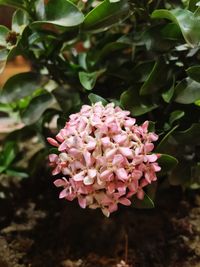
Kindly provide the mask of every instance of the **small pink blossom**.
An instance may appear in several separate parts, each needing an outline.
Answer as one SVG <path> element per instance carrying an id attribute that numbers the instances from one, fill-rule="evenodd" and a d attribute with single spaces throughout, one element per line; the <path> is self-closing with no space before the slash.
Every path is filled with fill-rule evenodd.
<path id="1" fill-rule="evenodd" d="M 157 162 L 159 155 L 151 152 L 154 148 L 153 142 L 157 140 L 158 136 L 154 133 L 148 131 L 149 122 L 145 121 L 141 126 L 138 126 L 134 118 L 129 117 L 130 112 L 125 111 L 111 103 L 104 107 L 100 101 L 92 106 L 86 105 L 82 106 L 80 112 L 71 115 L 64 128 L 57 134 L 55 139 L 51 138 L 47 138 L 49 143 L 58 149 L 58 154 L 53 154 L 49 155 L 49 160 L 53 175 L 61 174 L 63 178 L 55 180 L 55 187 L 62 187 L 63 189 L 60 193 L 60 198 L 64 198 L 70 201 L 77 199 L 81 208 L 88 207 L 92 209 L 100 208 L 105 216 L 109 216 L 110 214 L 118 209 L 118 203 L 127 206 L 131 205 L 131 198 L 134 194 L 140 199 L 144 199 L 144 192 L 143 188 L 157 179 L 156 173 L 161 169 Z"/>

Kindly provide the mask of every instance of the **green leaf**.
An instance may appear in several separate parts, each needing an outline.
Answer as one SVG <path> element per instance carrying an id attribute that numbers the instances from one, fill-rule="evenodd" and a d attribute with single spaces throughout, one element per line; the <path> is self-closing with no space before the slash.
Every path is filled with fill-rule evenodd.
<path id="1" fill-rule="evenodd" d="M 25 28 L 30 22 L 29 14 L 25 11 L 20 9 L 16 11 L 13 16 L 12 21 L 12 31 L 13 31 L 17 33 L 22 34 L 22 33 Z"/>
<path id="2" fill-rule="evenodd" d="M 8 50 L 6 49 L 1 49 L 0 52 L 0 75 L 2 73 L 5 67 L 7 60 L 8 54 Z"/>
<path id="3" fill-rule="evenodd" d="M 17 147 L 15 142 L 11 141 L 10 142 L 6 142 L 6 143 L 3 148 L 3 158 L 1 164 L 2 164 L 6 167 L 7 167 L 12 163 L 16 156 L 17 151 Z"/>
<path id="4" fill-rule="evenodd" d="M 105 45 L 102 49 L 97 51 L 97 53 L 95 53 L 95 61 L 97 62 L 103 59 L 107 56 L 110 56 L 113 52 L 117 51 L 130 47 L 131 44 L 129 43 L 124 42 L 120 41 L 116 41 L 118 42 L 112 42 Z"/>
<path id="5" fill-rule="evenodd" d="M 187 78 L 179 82 L 175 88 L 175 92 L 176 96 L 175 98 L 175 102 L 183 104 L 191 104 L 200 99 L 200 83 L 190 79 L 191 78 Z"/>
<path id="6" fill-rule="evenodd" d="M 178 125 L 177 125 L 173 128 L 165 135 L 157 146 L 156 148 L 156 152 L 165 153 L 166 153 L 167 150 L 169 146 L 169 142 L 168 142 L 171 137 L 173 132 L 178 128 Z"/>
<path id="7" fill-rule="evenodd" d="M 163 18 L 171 20 L 179 26 L 183 36 L 186 42 L 192 47 L 198 46 L 200 42 L 200 16 L 196 15 L 190 11 L 185 9 L 179 9 L 169 10 L 162 9 L 158 10 L 155 10 L 152 14 L 152 18 Z"/>
<path id="8" fill-rule="evenodd" d="M 200 144 L 200 123 L 195 123 L 191 125 L 191 127 L 184 131 L 177 132 L 173 134 L 173 136 L 178 143 L 184 145 L 196 145 Z"/>
<path id="9" fill-rule="evenodd" d="M 200 65 L 196 65 L 198 66 L 193 66 L 188 68 L 186 71 L 189 77 L 197 82 L 199 82 L 200 84 Z"/>
<path id="10" fill-rule="evenodd" d="M 40 10 L 39 18 L 39 20 L 32 23 L 32 27 L 36 26 L 40 28 L 42 27 L 43 28 L 49 30 L 54 30 L 54 26 L 65 27 L 65 28 L 72 27 L 80 25 L 83 21 L 84 17 L 82 13 L 71 1 L 65 0 L 50 0 L 52 1 L 48 1 L 42 8 L 40 1 L 39 4 L 40 4 L 38 9 Z"/>
<path id="11" fill-rule="evenodd" d="M 41 95 L 40 95 L 32 99 L 29 105 L 26 109 L 22 114 L 22 120 L 26 125 L 30 125 L 38 121 L 44 112 L 46 110 L 52 107 L 55 103 L 55 99 L 52 94 L 48 93 L 46 93 Z"/>
<path id="12" fill-rule="evenodd" d="M 177 110 L 173 111 L 170 115 L 169 122 L 171 125 L 176 121 L 182 118 L 183 116 L 184 118 L 185 112 L 180 110 Z"/>
<path id="13" fill-rule="evenodd" d="M 155 63 L 149 75 L 146 80 L 142 86 L 140 90 L 140 94 L 143 95 L 148 95 L 154 93 L 160 89 L 163 84 L 165 84 L 167 75 L 166 74 L 167 70 L 165 61 L 162 58 L 155 62 Z"/>
<path id="14" fill-rule="evenodd" d="M 141 209 L 151 209 L 155 207 L 153 200 L 145 193 L 144 198 L 143 200 L 139 200 L 137 197 L 133 197 L 133 200 L 132 205 L 134 208 Z"/>
<path id="15" fill-rule="evenodd" d="M 24 172 L 16 170 L 11 169 L 7 169 L 9 170 L 6 170 L 6 174 L 10 176 L 23 178 L 27 178 L 28 176 L 28 174 Z"/>
<path id="16" fill-rule="evenodd" d="M 105 30 L 110 27 L 117 23 L 121 22 L 124 19 L 128 17 L 130 13 L 130 9 L 129 2 L 128 0 L 123 0 L 116 2 L 112 2 L 112 4 L 109 0 L 105 0 L 89 12 L 86 16 L 83 25 L 83 29 L 89 31 L 100 31 Z"/>
<path id="17" fill-rule="evenodd" d="M 8 79 L 8 80 L 3 87 L 3 88 L 0 95 L 0 102 L 3 103 L 9 103 L 14 102 L 23 98 L 27 96 L 31 96 L 32 95 L 34 91 L 41 87 L 41 86 L 45 81 L 44 77 L 43 77 L 36 73 L 30 72 L 25 72 L 27 73 L 22 73 L 15 75 Z"/>
<path id="18" fill-rule="evenodd" d="M 189 0 L 188 7 L 189 10 L 193 12 L 197 9 L 200 3 L 200 1 L 198 0 Z"/>
<path id="19" fill-rule="evenodd" d="M 100 96 L 92 93 L 91 92 L 88 96 L 88 97 L 91 102 L 91 104 L 94 104 L 98 102 L 102 102 L 103 105 L 107 105 L 108 103 L 109 102 Z"/>
<path id="20" fill-rule="evenodd" d="M 24 8 L 24 1 L 22 0 L 0 0 L 0 5 L 4 5 L 9 6 L 16 8 Z"/>
<path id="21" fill-rule="evenodd" d="M 81 101 L 79 93 L 74 90 L 70 90 L 67 88 L 63 87 L 59 87 L 52 91 L 52 93 L 55 97 L 59 105 L 64 113 L 68 113 L 71 110 L 75 109 L 81 106 Z"/>
<path id="22" fill-rule="evenodd" d="M 143 97 L 138 94 L 137 90 L 131 89 L 128 90 L 124 92 L 123 92 L 120 98 L 120 102 L 122 106 L 126 109 L 130 111 L 133 116 L 139 116 L 149 112 L 158 107 L 157 105 L 150 102 L 149 99 L 147 99 Z"/>
<path id="23" fill-rule="evenodd" d="M 6 167 L 4 166 L 0 166 L 0 174 L 4 172 L 6 169 Z"/>
<path id="24" fill-rule="evenodd" d="M 166 103 L 170 103 L 174 94 L 175 89 L 174 84 L 175 80 L 169 90 L 166 91 L 162 93 L 162 97 L 163 99 Z"/>
<path id="25" fill-rule="evenodd" d="M 105 69 L 97 71 L 90 73 L 81 71 L 80 73 L 79 71 L 79 78 L 80 82 L 85 89 L 88 90 L 92 90 L 94 87 L 96 83 L 97 78 L 106 71 L 105 70 Z"/>
<path id="26" fill-rule="evenodd" d="M 158 163 L 161 168 L 161 171 L 157 174 L 160 176 L 161 176 L 168 173 L 170 171 L 175 168 L 175 167 L 178 163 L 178 161 L 175 157 L 165 154 L 161 154 L 161 156 L 158 160 Z"/>
<path id="27" fill-rule="evenodd" d="M 7 27 L 0 25 L 0 45 L 0 49 L 2 49 L 1 47 L 5 47 L 5 48 L 7 47 L 7 43 L 6 39 L 10 31 L 9 30 Z"/>

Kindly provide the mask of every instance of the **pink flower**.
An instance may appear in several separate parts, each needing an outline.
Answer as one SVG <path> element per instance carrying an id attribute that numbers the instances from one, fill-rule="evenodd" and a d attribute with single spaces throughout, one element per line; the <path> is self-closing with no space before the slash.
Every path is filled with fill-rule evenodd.
<path id="1" fill-rule="evenodd" d="M 57 134 L 55 139 L 51 138 L 47 139 L 49 143 L 58 149 L 58 154 L 53 154 L 49 155 L 49 160 L 50 164 L 53 168 L 52 174 L 57 175 L 61 172 L 62 178 L 54 181 L 55 186 L 64 188 L 60 194 L 60 198 L 64 198 L 70 201 L 77 199 L 79 204 L 82 208 L 88 207 L 92 209 L 101 208 L 104 215 L 108 216 L 113 212 L 117 210 L 119 204 L 127 206 L 131 205 L 131 197 L 135 195 L 142 200 L 144 196 L 144 187 L 151 183 L 157 179 L 156 173 L 161 169 L 157 162 L 159 155 L 152 152 L 154 146 L 152 142 L 156 141 L 159 137 L 154 133 L 148 131 L 148 120 L 138 127 L 134 118 L 129 117 L 130 112 L 125 111 L 111 103 L 104 107 L 100 101 L 92 106 L 83 105 L 79 113 L 70 115 L 70 117 L 64 128 Z"/>

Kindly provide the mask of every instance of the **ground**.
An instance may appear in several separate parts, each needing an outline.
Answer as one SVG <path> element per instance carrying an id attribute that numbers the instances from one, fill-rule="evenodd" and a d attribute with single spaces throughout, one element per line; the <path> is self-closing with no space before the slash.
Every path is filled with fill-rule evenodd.
<path id="1" fill-rule="evenodd" d="M 147 210 L 139 210 L 123 207 L 109 218 L 104 217 L 100 211 L 82 210 L 76 202 L 69 202 L 58 199 L 58 192 L 52 184 L 51 178 L 37 178 L 28 179 L 17 185 L 13 185 L 12 197 L 0 201 L 0 228 L 0 267 L 124 267 L 200 267 L 200 197 L 199 192 L 182 192 L 180 188 L 176 187 L 162 189 L 157 195 L 155 209 Z"/>

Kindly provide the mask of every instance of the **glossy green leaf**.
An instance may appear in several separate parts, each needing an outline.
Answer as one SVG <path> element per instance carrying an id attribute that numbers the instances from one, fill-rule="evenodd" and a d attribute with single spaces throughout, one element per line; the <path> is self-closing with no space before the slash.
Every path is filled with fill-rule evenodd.
<path id="1" fill-rule="evenodd" d="M 175 88 L 175 92 L 176 96 L 175 98 L 175 102 L 183 104 L 190 104 L 195 102 L 195 101 L 200 99 L 200 83 L 197 82 L 189 78 L 187 78 L 178 83 L 178 84 Z"/>
<path id="2" fill-rule="evenodd" d="M 150 102 L 150 101 L 139 95 L 137 91 L 133 89 L 130 89 L 121 94 L 120 101 L 120 102 L 122 106 L 126 109 L 130 111 L 133 116 L 139 116 L 149 112 L 158 107 L 157 106 L 157 105 Z"/>
<path id="3" fill-rule="evenodd" d="M 161 168 L 161 171 L 157 174 L 161 176 L 167 173 L 173 169 L 174 169 L 177 164 L 178 164 L 178 160 L 174 157 L 166 154 L 161 154 L 161 156 L 158 160 L 158 163 Z"/>
<path id="4" fill-rule="evenodd" d="M 3 87 L 3 90 L 1 91 L 0 98 L 0 102 L 5 103 L 9 103 L 14 102 L 23 98 L 27 96 L 31 96 L 34 91 L 41 87 L 45 80 L 45 78 L 42 78 L 39 74 L 30 72 L 25 72 L 27 73 L 21 73 L 13 76 L 9 79 L 8 80 Z"/>
<path id="5" fill-rule="evenodd" d="M 184 118 L 185 112 L 181 110 L 176 110 L 171 113 L 169 118 L 169 122 L 171 125 L 176 121 L 182 118 L 183 116 Z"/>
<path id="6" fill-rule="evenodd" d="M 152 14 L 152 18 L 155 18 L 168 19 L 172 21 L 178 25 L 186 42 L 191 46 L 194 47 L 199 45 L 200 41 L 200 17 L 196 15 L 190 11 L 185 9 L 179 9 L 169 10 L 161 9 L 159 10 L 155 10 Z"/>
<path id="7" fill-rule="evenodd" d="M 7 43 L 6 39 L 10 31 L 9 30 L 7 27 L 0 25 L 0 49 L 7 47 Z"/>
<path id="8" fill-rule="evenodd" d="M 11 141 L 10 142 L 6 142 L 3 148 L 3 157 L 1 161 L 1 165 L 4 165 L 6 168 L 12 163 L 16 156 L 17 151 L 17 147 L 15 142 Z"/>
<path id="9" fill-rule="evenodd" d="M 153 200 L 145 193 L 144 198 L 143 200 L 139 200 L 137 197 L 133 197 L 133 200 L 132 205 L 134 208 L 141 209 L 151 209 L 155 207 Z"/>
<path id="10" fill-rule="evenodd" d="M 189 10 L 193 12 L 197 9 L 200 3 L 200 1 L 198 0 L 189 0 L 188 7 Z"/>
<path id="11" fill-rule="evenodd" d="M 105 0 L 89 12 L 85 18 L 83 25 L 83 29 L 85 30 L 92 31 L 100 31 L 105 30 L 110 27 L 128 17 L 130 13 L 130 9 L 129 2 L 128 0 L 123 0 L 116 2 L 112 2 L 112 4 L 109 0 Z"/>
<path id="12" fill-rule="evenodd" d="M 148 95 L 154 93 L 160 89 L 163 84 L 165 84 L 167 76 L 167 68 L 165 63 L 163 59 L 159 59 L 159 60 L 155 62 L 154 66 L 146 80 L 142 86 L 140 90 L 140 94 L 143 95 Z"/>
<path id="13" fill-rule="evenodd" d="M 26 109 L 22 114 L 22 120 L 26 125 L 30 125 L 38 121 L 43 113 L 44 113 L 44 111 L 52 107 L 55 103 L 55 99 L 50 93 L 46 93 L 41 95 L 40 95 L 32 99 L 29 105 Z"/>
<path id="14" fill-rule="evenodd" d="M 169 145 L 169 141 L 172 136 L 172 132 L 173 134 L 174 132 L 178 127 L 178 125 L 177 125 L 171 129 L 161 140 L 157 146 L 156 148 L 156 152 L 162 153 L 166 153 L 167 150 L 168 152 Z"/>
<path id="15" fill-rule="evenodd" d="M 109 102 L 100 96 L 92 93 L 91 92 L 88 96 L 88 97 L 92 104 L 99 102 L 102 102 L 103 105 L 109 104 L 107 103 Z"/>
<path id="16" fill-rule="evenodd" d="M 63 87 L 59 87 L 52 91 L 52 93 L 55 97 L 59 105 L 64 113 L 68 113 L 69 111 L 74 109 L 80 106 L 81 106 L 81 101 L 79 93 L 74 90 L 70 90 L 67 88 Z"/>
<path id="17" fill-rule="evenodd" d="M 8 54 L 8 50 L 6 49 L 1 49 L 0 52 L 0 75 L 2 73 L 5 67 L 7 60 Z"/>
<path id="18" fill-rule="evenodd" d="M 28 13 L 25 11 L 20 9 L 16 11 L 13 16 L 12 21 L 12 31 L 16 32 L 17 33 L 21 34 L 25 28 L 30 22 L 30 19 Z"/>
<path id="19" fill-rule="evenodd" d="M 83 71 L 79 72 L 79 78 L 80 82 L 85 89 L 88 90 L 92 90 L 94 87 L 96 83 L 97 78 L 102 75 L 105 71 L 105 69 L 101 70 L 93 72 L 90 73 L 86 72 Z"/>
<path id="20" fill-rule="evenodd" d="M 200 144 L 200 123 L 193 123 L 190 128 L 184 131 L 177 132 L 173 134 L 173 136 L 178 143 L 184 145 L 196 145 Z"/>
<path id="21" fill-rule="evenodd" d="M 162 93 L 162 97 L 163 99 L 166 103 L 170 103 L 174 94 L 175 89 L 174 84 L 175 83 L 173 83 L 169 90 L 166 91 Z"/>
<path id="22" fill-rule="evenodd" d="M 189 77 L 197 82 L 199 82 L 200 84 L 200 65 L 196 65 L 198 66 L 193 66 L 188 68 L 186 71 Z"/>
<path id="23" fill-rule="evenodd" d="M 113 52 L 117 51 L 130 47 L 131 44 L 129 43 L 124 42 L 120 41 L 116 41 L 118 42 L 112 42 L 105 45 L 101 50 L 97 51 L 97 53 L 95 55 L 95 61 L 97 61 L 97 62 L 104 59 L 106 56 L 110 56 Z"/>
<path id="24" fill-rule="evenodd" d="M 72 27 L 80 25 L 83 21 L 84 17 L 82 13 L 71 1 L 65 0 L 58 0 L 60 1 L 54 0 L 52 0 L 47 2 L 48 3 L 43 6 L 41 6 L 41 2 L 38 9 L 39 10 L 40 10 L 38 21 L 36 21 L 32 24 L 33 28 L 35 26 L 41 27 L 48 30 L 54 30 L 54 26 L 65 27 Z M 44 10 L 40 9 L 44 8 Z"/>

